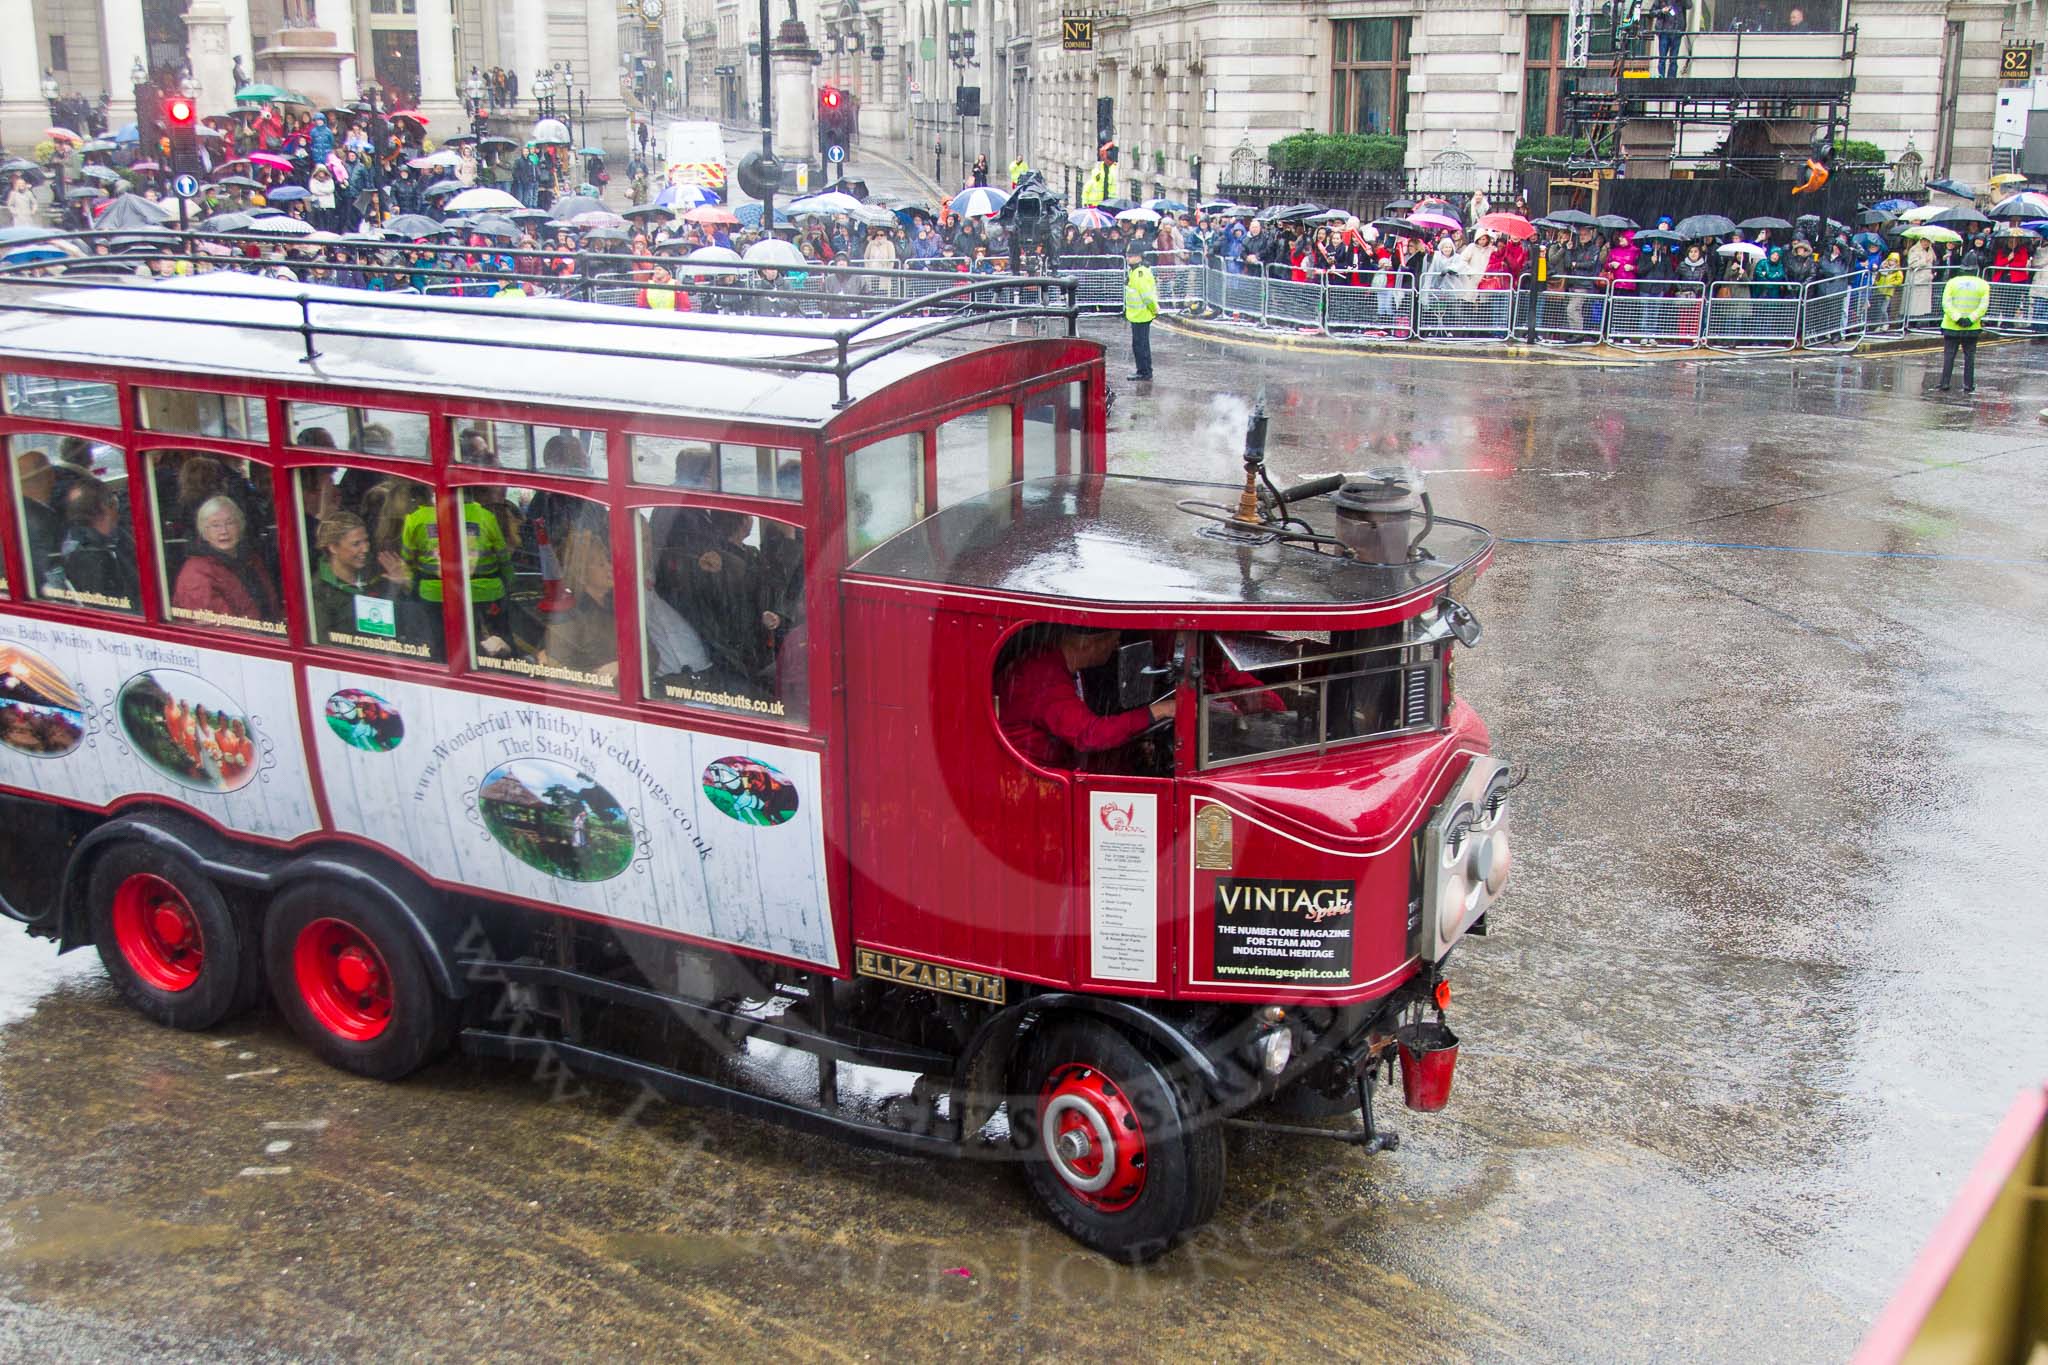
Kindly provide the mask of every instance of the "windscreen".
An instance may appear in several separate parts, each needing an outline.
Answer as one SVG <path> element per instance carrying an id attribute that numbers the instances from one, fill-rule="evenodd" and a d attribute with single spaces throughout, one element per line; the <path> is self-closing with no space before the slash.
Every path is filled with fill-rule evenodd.
<path id="1" fill-rule="evenodd" d="M 1337 744 L 1431 728 L 1442 722 L 1441 642 L 1424 641 L 1413 622 L 1368 629 L 1326 632 L 1232 632 L 1207 635 L 1202 660 L 1201 754 L 1203 768 L 1269 756 L 1318 751 Z"/>

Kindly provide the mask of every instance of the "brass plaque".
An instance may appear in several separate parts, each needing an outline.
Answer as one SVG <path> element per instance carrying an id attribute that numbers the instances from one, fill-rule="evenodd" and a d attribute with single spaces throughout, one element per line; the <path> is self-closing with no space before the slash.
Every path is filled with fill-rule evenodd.
<path id="1" fill-rule="evenodd" d="M 1094 43 L 1094 19 L 1090 17 L 1062 17 L 1062 50 L 1079 51 L 1092 50 Z"/>
<path id="2" fill-rule="evenodd" d="M 1229 810 L 1221 805 L 1210 804 L 1203 807 L 1196 816 L 1194 829 L 1195 851 L 1195 867 L 1204 870 L 1230 870 L 1234 864 L 1234 820 Z"/>
<path id="3" fill-rule="evenodd" d="M 934 991 L 999 1005 L 1006 1001 L 1006 980 L 1000 977 L 931 963 L 860 947 L 857 951 L 856 971 L 859 975 L 907 984 Z"/>

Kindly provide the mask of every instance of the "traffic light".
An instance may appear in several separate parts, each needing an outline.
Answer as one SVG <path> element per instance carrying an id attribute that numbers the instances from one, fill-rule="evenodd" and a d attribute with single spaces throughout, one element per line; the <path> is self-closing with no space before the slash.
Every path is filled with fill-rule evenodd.
<path id="1" fill-rule="evenodd" d="M 170 169 L 173 175 L 190 174 L 203 176 L 205 169 L 198 142 L 196 105 L 193 99 L 182 94 L 175 93 L 166 96 L 162 103 L 162 120 L 168 142 Z"/>

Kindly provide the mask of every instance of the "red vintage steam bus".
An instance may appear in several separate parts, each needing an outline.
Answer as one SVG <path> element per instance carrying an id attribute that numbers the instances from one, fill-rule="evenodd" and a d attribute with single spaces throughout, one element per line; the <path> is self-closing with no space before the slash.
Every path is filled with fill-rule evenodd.
<path id="1" fill-rule="evenodd" d="M 162 1024 L 202 1030 L 269 995 L 311 1051 L 341 1068 L 395 1080 L 446 1050 L 557 1063 L 809 1129 L 932 1154 L 965 1154 L 994 1123 L 1055 1221 L 1090 1246 L 1125 1260 L 1160 1255 L 1214 1213 L 1224 1181 L 1223 1124 L 1360 1110 L 1351 1128 L 1277 1125 L 1382 1147 L 1371 1098 L 1399 1055 L 1411 1105 L 1440 1107 L 1455 1059 L 1443 965 L 1460 937 L 1482 929 L 1507 872 L 1507 771 L 1453 685 L 1452 654 L 1478 627 L 1456 599 L 1493 553 L 1485 530 L 1427 513 L 1397 480 L 1274 487 L 1253 440 L 1242 490 L 1107 473 L 1102 348 L 1075 335 L 1072 305 L 1025 305 L 1010 280 L 858 320 L 651 314 L 578 303 L 410 299 L 218 274 L 152 283 L 21 279 L 0 287 L 0 435 L 7 457 L 0 619 L 0 908 L 67 950 L 93 944 L 128 1001 Z M 817 1057 L 818 1103 L 758 1092 L 721 1058 L 757 1039 Z M 879 1116 L 837 1103 L 840 1061 L 914 1073 L 912 1091 Z"/>

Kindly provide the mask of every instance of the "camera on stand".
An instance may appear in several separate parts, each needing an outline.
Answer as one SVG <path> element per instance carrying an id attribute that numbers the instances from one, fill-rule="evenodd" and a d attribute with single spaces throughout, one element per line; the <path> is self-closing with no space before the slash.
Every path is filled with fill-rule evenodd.
<path id="1" fill-rule="evenodd" d="M 1042 173 L 1032 170 L 1024 173 L 1012 193 L 997 215 L 997 220 L 1007 232 L 1011 246 L 1010 269 L 1013 274 L 1025 273 L 1021 268 L 1022 257 L 1036 254 L 1044 260 L 1043 270 L 1049 272 L 1056 267 L 1060 230 L 1065 224 L 1065 199 L 1047 186 Z"/>

